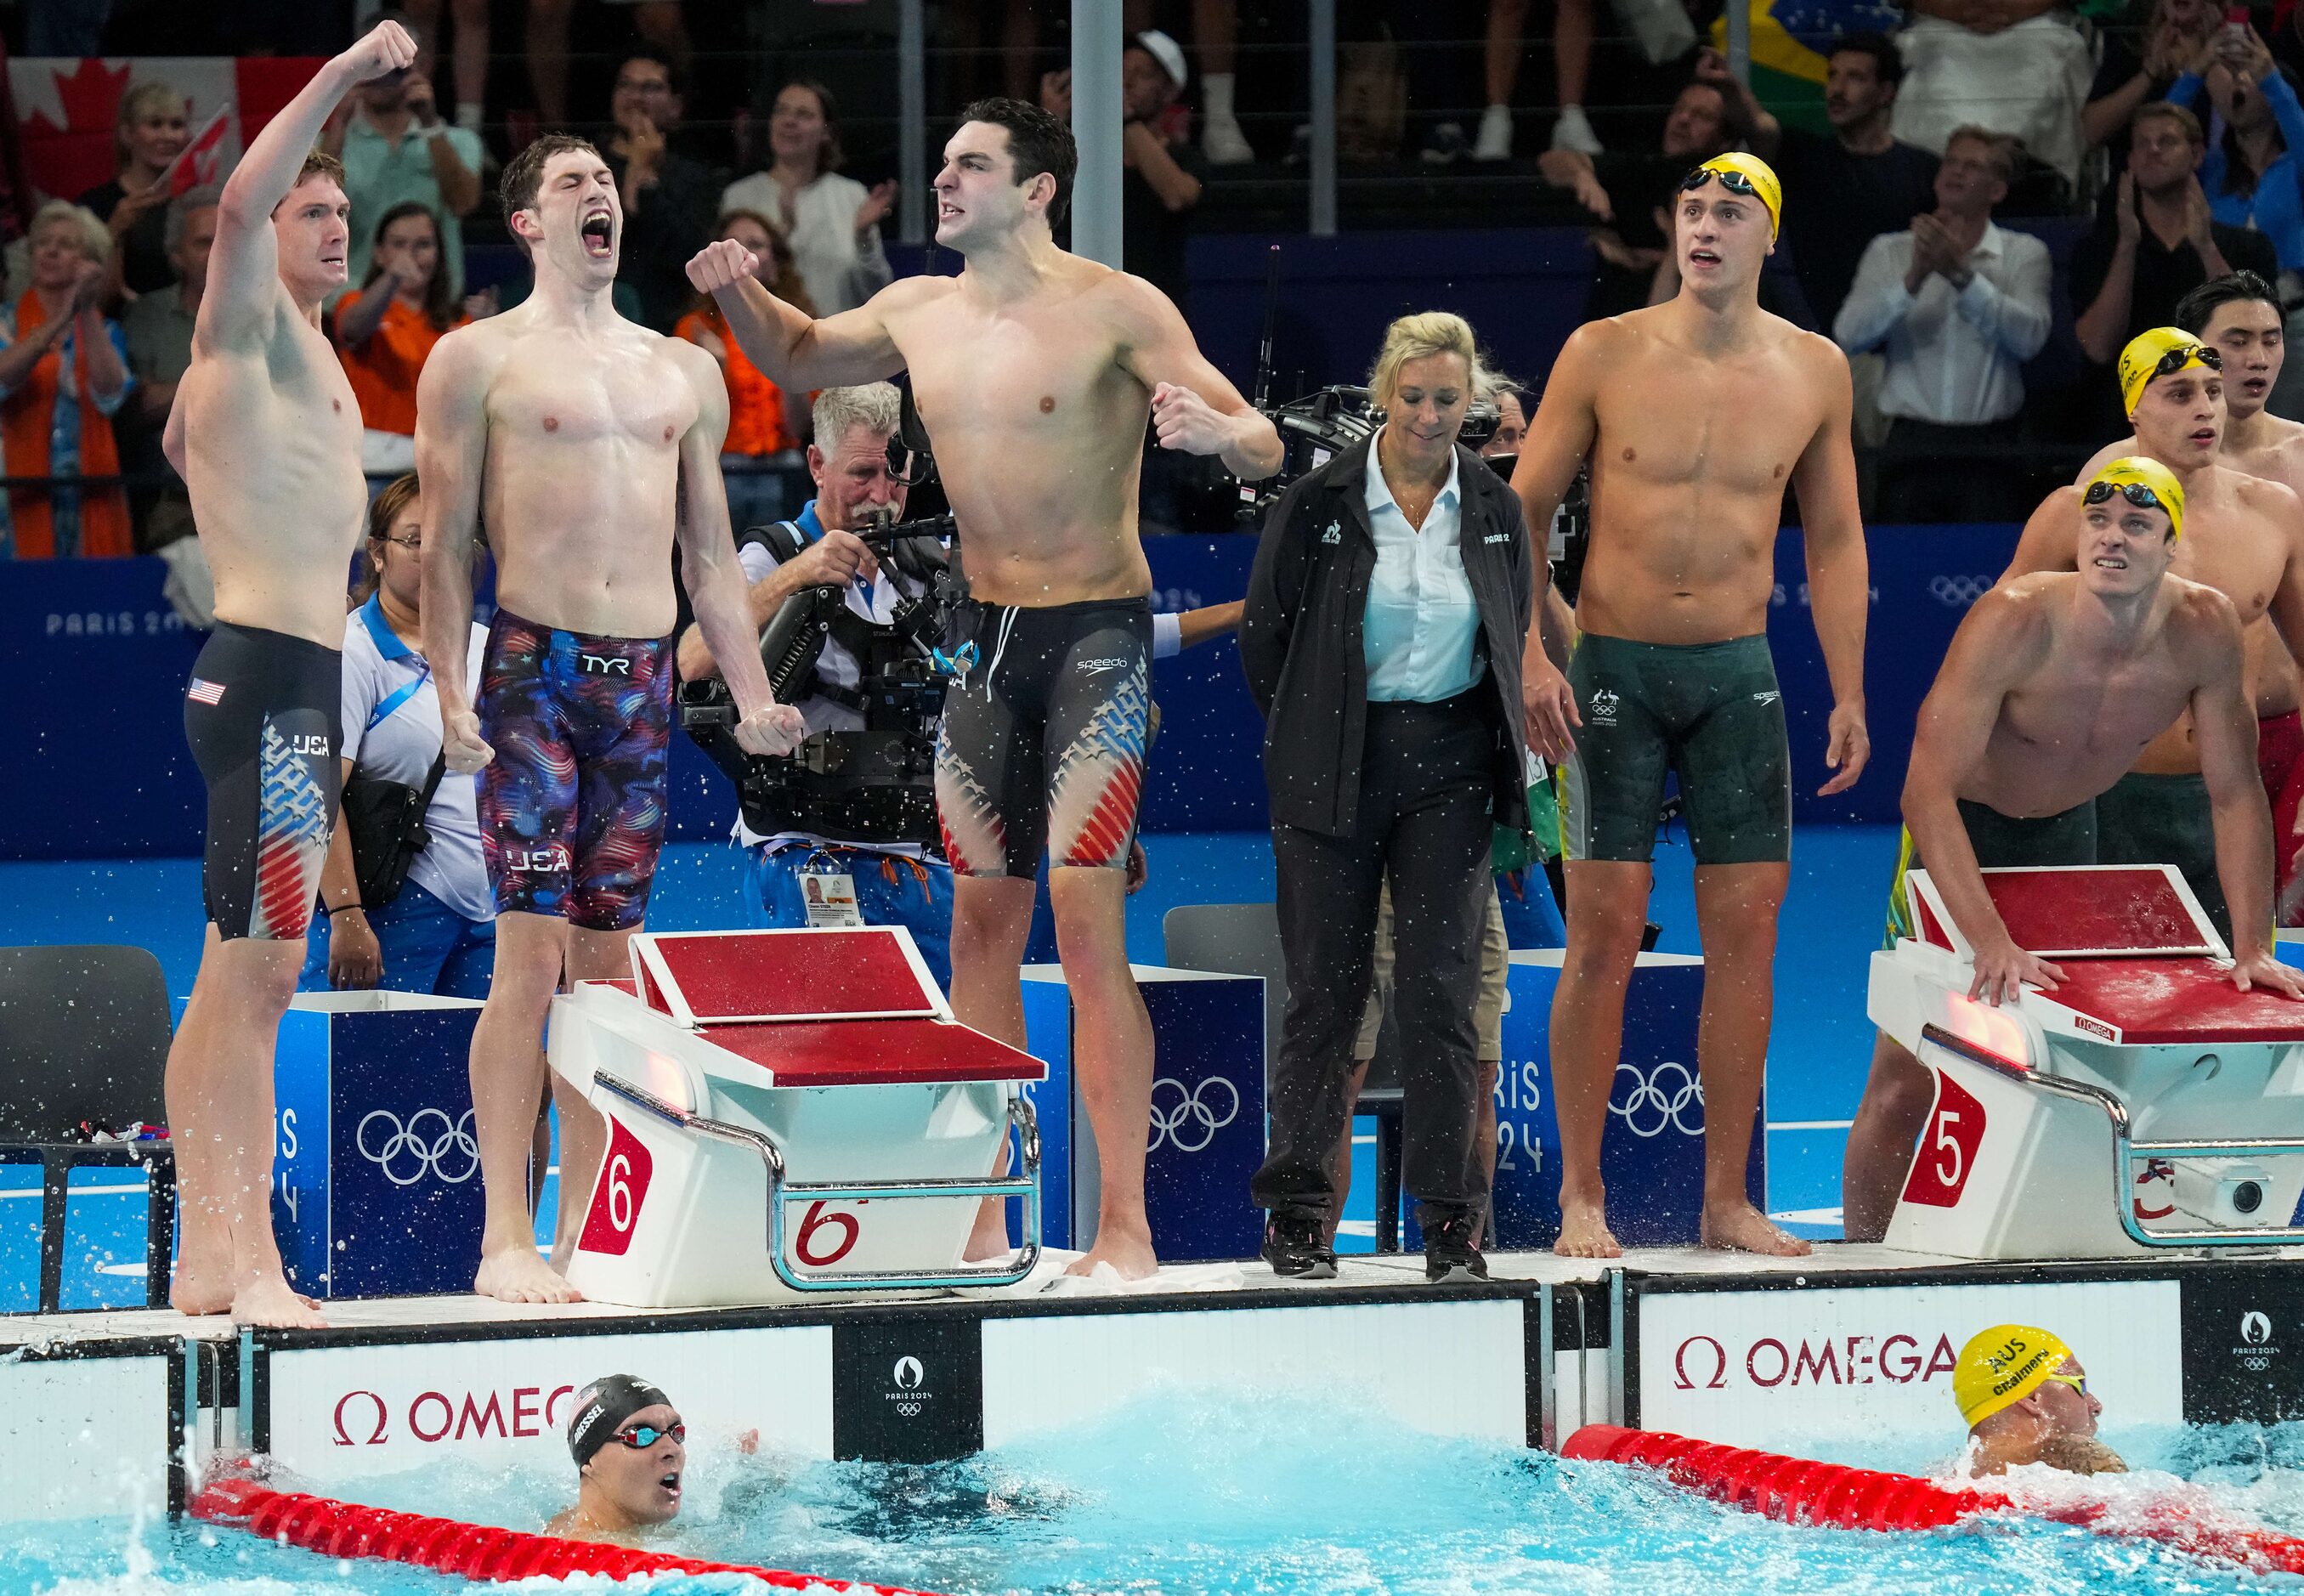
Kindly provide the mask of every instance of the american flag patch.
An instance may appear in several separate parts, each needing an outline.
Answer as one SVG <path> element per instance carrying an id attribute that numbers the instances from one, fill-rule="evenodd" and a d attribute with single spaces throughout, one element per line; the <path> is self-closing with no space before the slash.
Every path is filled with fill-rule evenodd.
<path id="1" fill-rule="evenodd" d="M 191 680 L 187 696 L 192 700 L 213 707 L 219 702 L 225 691 L 224 684 L 214 683 L 195 677 Z"/>

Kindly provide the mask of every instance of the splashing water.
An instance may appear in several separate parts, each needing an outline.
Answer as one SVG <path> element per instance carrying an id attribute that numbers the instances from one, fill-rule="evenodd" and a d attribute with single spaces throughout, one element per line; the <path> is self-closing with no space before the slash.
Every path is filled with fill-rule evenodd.
<path id="1" fill-rule="evenodd" d="M 2018 1520 L 1902 1535 L 1780 1526 L 1686 1497 L 1644 1473 L 1419 1435 L 1379 1417 L 1283 1398 L 1157 1392 L 1097 1422 L 1018 1442 L 960 1464 L 902 1466 L 740 1456 L 727 1441 L 701 1439 L 691 1450 L 689 1507 L 664 1549 L 953 1592 L 1109 1592 L 1269 1596 L 1670 1592 L 1672 1596 L 1939 1596 L 1947 1591 L 2134 1596 L 2272 1589 L 2273 1582 L 2138 1542 Z M 114 1522 L 18 1527 L 0 1553 L 0 1591 L 71 1596 L 307 1596 L 352 1591 L 425 1596 L 467 1589 L 459 1580 L 372 1562 L 346 1564 L 200 1525 Z M 2110 1497 L 2115 1519 L 2179 1495 L 2243 1521 L 2304 1533 L 2304 1424 L 2122 1431 L 2107 1436 L 2139 1472 L 2084 1482 L 2027 1471 L 2010 1479 L 2019 1495 Z M 379 1505 L 534 1530 L 572 1494 L 566 1469 L 496 1471 L 436 1464 L 365 1483 L 359 1495 Z M 1953 1456 L 1958 1438 L 1947 1432 L 1940 1447 L 1876 1443 L 1836 1450 L 1836 1460 L 1925 1472 Z M 654 1581 L 647 1589 L 711 1596 L 754 1589 L 737 1575 Z"/>

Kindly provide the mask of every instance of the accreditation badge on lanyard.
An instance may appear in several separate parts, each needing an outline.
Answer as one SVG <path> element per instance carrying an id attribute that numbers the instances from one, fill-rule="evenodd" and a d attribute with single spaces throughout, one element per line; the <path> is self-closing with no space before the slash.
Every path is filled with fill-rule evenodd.
<path id="1" fill-rule="evenodd" d="M 835 860 L 827 853 L 817 853 L 802 864 L 800 876 L 806 921 L 810 929 L 860 927 L 865 923 L 860 914 L 852 874 L 838 869 Z"/>

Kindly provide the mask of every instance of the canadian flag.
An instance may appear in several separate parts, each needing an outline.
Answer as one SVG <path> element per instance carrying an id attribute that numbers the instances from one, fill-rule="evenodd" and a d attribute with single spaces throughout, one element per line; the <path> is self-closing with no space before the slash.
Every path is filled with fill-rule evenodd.
<path id="1" fill-rule="evenodd" d="M 220 182 L 231 172 L 247 141 L 302 88 L 324 63 L 317 57 L 158 57 L 69 58 L 24 57 L 8 61 L 9 78 L 30 183 L 44 196 L 73 198 L 112 179 L 116 168 L 114 132 L 120 99 L 131 84 L 151 78 L 166 82 L 184 96 L 193 143 L 172 178 L 173 193 L 200 183 Z"/>

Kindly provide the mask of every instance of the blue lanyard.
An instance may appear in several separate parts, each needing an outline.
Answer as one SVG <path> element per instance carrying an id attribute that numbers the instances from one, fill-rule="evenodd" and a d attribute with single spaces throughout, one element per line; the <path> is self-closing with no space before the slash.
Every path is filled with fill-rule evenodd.
<path id="1" fill-rule="evenodd" d="M 383 658 L 389 661 L 412 657 L 413 653 L 392 630 L 382 614 L 379 596 L 372 595 L 358 612 Z M 430 668 L 428 660 L 423 660 L 417 677 L 381 700 L 369 716 L 365 730 L 372 730 L 414 696 L 428 678 Z"/>

